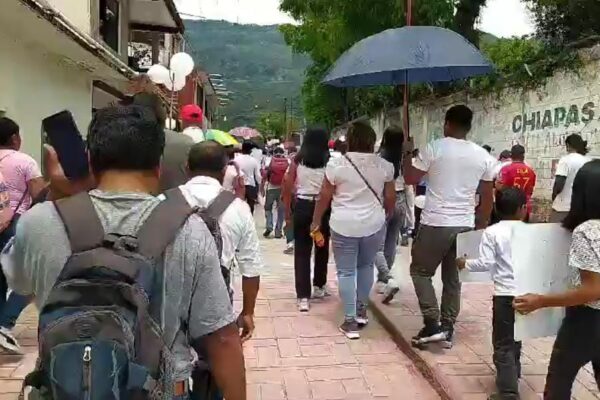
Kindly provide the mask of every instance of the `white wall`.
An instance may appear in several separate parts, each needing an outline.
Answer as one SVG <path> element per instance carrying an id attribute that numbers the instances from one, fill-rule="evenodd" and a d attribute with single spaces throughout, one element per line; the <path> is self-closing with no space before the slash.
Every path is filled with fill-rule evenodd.
<path id="1" fill-rule="evenodd" d="M 410 117 L 411 133 L 415 138 L 416 146 L 423 148 L 427 142 L 443 136 L 443 124 L 445 111 L 454 104 L 466 104 L 475 112 L 473 129 L 469 138 L 479 144 L 488 144 L 494 149 L 493 154 L 497 156 L 502 150 L 511 148 L 512 144 L 519 143 L 525 146 L 527 153 L 527 162 L 534 167 L 538 175 L 538 183 L 534 197 L 543 200 L 550 199 L 553 177 L 553 168 L 561 156 L 565 153 L 564 140 L 569 134 L 576 133 L 581 134 L 589 143 L 592 156 L 600 156 L 600 62 L 596 60 L 588 63 L 585 69 L 577 74 L 567 74 L 559 73 L 549 80 L 545 88 L 527 92 L 517 91 L 507 91 L 482 98 L 472 98 L 463 93 L 448 98 L 425 101 L 411 107 Z M 393 116 L 385 117 L 381 114 L 372 119 L 374 128 L 380 131 L 393 122 L 398 123 L 399 119 L 397 109 Z"/>
<path id="2" fill-rule="evenodd" d="M 90 0 L 44 0 L 53 8 L 64 16 L 74 25 L 84 33 L 91 35 L 91 23 Z"/>
<path id="3" fill-rule="evenodd" d="M 7 116 L 15 120 L 20 126 L 24 145 L 22 150 L 39 160 L 41 155 L 41 123 L 42 119 L 52 114 L 65 109 L 71 110 L 80 129 L 84 134 L 91 119 L 92 97 L 91 77 L 88 72 L 77 67 L 43 54 L 43 49 L 24 45 L 0 30 L 0 66 L 0 109 L 5 110 Z"/>

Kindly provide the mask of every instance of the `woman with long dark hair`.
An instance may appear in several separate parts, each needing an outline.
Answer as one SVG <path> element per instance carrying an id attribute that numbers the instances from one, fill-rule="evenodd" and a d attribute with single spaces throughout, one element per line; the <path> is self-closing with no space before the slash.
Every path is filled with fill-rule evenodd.
<path id="1" fill-rule="evenodd" d="M 560 159 L 556 169 L 552 195 L 553 202 L 550 222 L 562 222 L 570 210 L 571 202 L 572 188 L 575 177 L 580 168 L 591 159 L 586 156 L 588 152 L 587 143 L 579 134 L 571 134 L 566 138 L 565 143 L 567 154 Z"/>
<path id="2" fill-rule="evenodd" d="M 331 204 L 331 222 L 333 252 L 336 262 L 339 291 L 343 302 L 345 318 L 339 329 L 350 339 L 359 339 L 360 329 L 368 324 L 367 306 L 374 279 L 374 260 L 384 237 L 386 215 L 392 215 L 395 207 L 394 166 L 373 152 L 377 136 L 369 125 L 362 123 L 354 123 L 347 134 L 348 152 L 342 157 L 331 159 L 326 168 L 326 174 L 314 214 L 312 226 L 313 230 L 323 230 L 322 219 Z"/>
<path id="3" fill-rule="evenodd" d="M 385 236 L 375 260 L 375 265 L 378 271 L 377 292 L 385 294 L 383 301 L 386 304 L 390 302 L 399 290 L 399 285 L 392 277 L 390 273 L 395 262 L 396 252 L 401 230 L 404 226 L 407 213 L 407 201 L 405 193 L 405 183 L 400 169 L 402 158 L 402 149 L 404 138 L 404 134 L 401 128 L 395 127 L 389 127 L 384 131 L 379 153 L 381 157 L 392 164 L 394 168 L 394 172 L 396 199 L 394 212 L 389 217 L 385 226 Z"/>
<path id="4" fill-rule="evenodd" d="M 555 293 L 544 295 L 530 294 L 516 298 L 514 302 L 514 308 L 525 315 L 538 309 L 552 307 L 566 307 L 566 314 L 555 341 L 549 365 L 544 396 L 544 400 L 570 400 L 573 383 L 580 369 L 591 361 L 597 383 L 600 388 L 600 160 L 594 160 L 583 165 L 574 179 L 570 211 L 562 223 L 564 227 L 573 232 L 568 264 L 572 289 L 562 293 Z"/>
<path id="5" fill-rule="evenodd" d="M 329 258 L 329 213 L 326 209 L 320 220 L 321 232 L 325 238 L 322 246 L 315 246 L 314 259 L 314 273 L 312 293 L 311 292 L 311 272 L 310 263 L 313 246 L 313 240 L 311 236 L 311 223 L 315 206 L 325 174 L 325 167 L 329 159 L 328 134 L 323 128 L 309 128 L 306 133 L 300 150 L 291 164 L 285 180 L 283 191 L 283 198 L 286 209 L 286 221 L 292 221 L 292 200 L 295 195 L 293 219 L 293 228 L 295 245 L 294 250 L 295 283 L 299 310 L 303 312 L 309 311 L 309 300 L 312 294 L 312 298 L 322 298 L 327 295 L 326 283 L 327 279 L 327 266 Z"/>

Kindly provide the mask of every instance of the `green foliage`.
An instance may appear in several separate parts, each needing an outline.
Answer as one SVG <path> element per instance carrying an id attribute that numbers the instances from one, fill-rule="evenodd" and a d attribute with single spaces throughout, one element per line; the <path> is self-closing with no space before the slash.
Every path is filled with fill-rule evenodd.
<path id="1" fill-rule="evenodd" d="M 302 93 L 305 115 L 309 122 L 324 123 L 331 127 L 347 119 L 370 113 L 381 107 L 399 105 L 400 98 L 392 88 L 377 88 L 350 90 L 346 93 L 339 89 L 322 87 L 321 82 L 327 71 L 342 53 L 362 39 L 387 29 L 400 27 L 406 25 L 405 12 L 405 0 L 382 0 L 374 1 L 352 0 L 282 0 L 281 9 L 289 13 L 301 23 L 297 25 L 285 25 L 280 28 L 286 41 L 296 52 L 308 54 L 314 63 L 307 71 Z M 413 2 L 413 25 L 433 25 L 451 28 L 456 26 L 468 32 L 473 31 L 475 21 L 485 0 L 430 0 Z M 455 18 L 455 9 L 458 5 L 461 18 L 459 25 Z M 344 109 L 344 97 L 349 110 Z"/>
<path id="2" fill-rule="evenodd" d="M 473 80 L 472 87 L 475 92 L 481 94 L 492 92 L 497 92 L 506 87 L 516 87 L 524 90 L 537 88 L 542 85 L 558 70 L 577 70 L 581 65 L 581 61 L 575 51 L 545 44 L 544 42 L 535 39 L 519 38 L 501 39 L 494 42 L 482 45 L 482 50 L 496 67 L 495 74 L 479 78 Z"/>
<path id="3" fill-rule="evenodd" d="M 256 127 L 263 134 L 267 140 L 275 138 L 282 140 L 287 136 L 287 134 L 298 130 L 301 126 L 300 121 L 297 117 L 289 115 L 286 116 L 283 112 L 266 112 L 259 115 Z"/>
<path id="4" fill-rule="evenodd" d="M 600 35 L 600 26 L 598 23 L 598 17 L 600 14 L 600 1 L 596 0 L 525 0 L 529 7 L 536 23 L 538 36 L 547 43 L 554 45 L 565 45 L 589 36 Z"/>
<path id="5" fill-rule="evenodd" d="M 276 26 L 240 25 L 222 21 L 186 21 L 186 37 L 190 45 L 188 50 L 194 58 L 197 65 L 209 72 L 222 74 L 227 90 L 234 92 L 230 95 L 231 103 L 220 110 L 220 115 L 227 115 L 227 122 L 222 122 L 219 128 L 227 130 L 237 126 L 256 126 L 260 114 L 271 112 L 283 112 L 285 99 L 288 98 L 288 113 L 291 104 L 292 113 L 301 119 L 303 115 L 300 89 L 304 78 L 304 71 L 310 62 L 306 56 L 293 53 Z"/>

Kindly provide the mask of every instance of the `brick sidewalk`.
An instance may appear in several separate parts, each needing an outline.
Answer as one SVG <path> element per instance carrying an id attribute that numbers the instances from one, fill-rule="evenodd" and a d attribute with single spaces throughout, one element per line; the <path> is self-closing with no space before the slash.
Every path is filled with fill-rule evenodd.
<path id="1" fill-rule="evenodd" d="M 408 346 L 408 351 L 425 363 L 424 367 L 431 372 L 452 398 L 469 400 L 484 399 L 495 390 L 495 370 L 492 359 L 491 326 L 491 297 L 493 293 L 492 285 L 485 283 L 468 283 L 463 285 L 462 309 L 456 326 L 455 345 L 450 351 L 433 346 L 425 351 L 420 351 Z M 409 248 L 402 248 L 394 272 L 402 284 L 402 289 L 390 306 L 382 306 L 377 295 L 372 298 L 378 315 L 390 330 L 408 341 L 422 328 L 422 319 L 416 297 L 409 274 Z M 523 366 L 523 376 L 520 387 L 522 400 L 539 399 L 544 387 L 548 361 L 551 353 L 554 338 L 527 340 L 523 345 L 523 354 L 521 359 Z M 598 390 L 590 365 L 580 372 L 574 386 L 573 395 L 576 400 L 600 399 Z M 440 279 L 438 275 L 434 280 L 438 297 L 441 292 Z"/>
<path id="2" fill-rule="evenodd" d="M 440 399 L 416 369 L 410 360 L 398 349 L 385 330 L 375 321 L 365 330 L 361 341 L 348 341 L 337 329 L 342 314 L 338 296 L 332 296 L 322 301 L 314 301 L 309 313 L 301 315 L 297 310 L 293 280 L 293 257 L 282 255 L 283 241 L 269 240 L 263 242 L 264 255 L 268 265 L 268 271 L 262 280 L 256 320 L 257 329 L 255 337 L 246 347 L 245 351 L 248 370 L 249 400 L 321 400 L 338 399 L 353 400 Z M 334 266 L 330 264 L 330 287 L 335 289 Z"/>
<path id="3" fill-rule="evenodd" d="M 281 254 L 285 243 L 280 240 L 264 240 L 263 245 L 264 256 L 267 263 L 267 270 L 263 278 L 256 313 L 256 337 L 245 345 L 248 387 L 248 400 L 389 400 L 401 398 L 416 400 L 432 400 L 440 398 L 406 356 L 398 349 L 385 330 L 374 320 L 364 332 L 363 340 L 351 342 L 346 340 L 337 328 L 341 315 L 341 308 L 337 295 L 315 303 L 309 313 L 302 315 L 297 311 L 293 281 L 293 257 Z M 32 306 L 22 316 L 15 330 L 18 339 L 28 354 L 24 358 L 0 355 L 0 400 L 16 400 L 24 376 L 33 369 L 36 357 L 36 312 Z M 334 269 L 331 265 L 329 277 L 334 277 Z"/>

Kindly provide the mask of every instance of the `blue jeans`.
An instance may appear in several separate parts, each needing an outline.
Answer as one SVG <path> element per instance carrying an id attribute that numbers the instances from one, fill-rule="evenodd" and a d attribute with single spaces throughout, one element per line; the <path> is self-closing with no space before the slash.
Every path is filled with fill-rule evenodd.
<path id="1" fill-rule="evenodd" d="M 405 223 L 406 217 L 406 198 L 404 192 L 397 192 L 396 203 L 394 214 L 387 221 L 385 225 L 385 234 L 375 259 L 375 265 L 378 271 L 378 281 L 385 283 L 392 277 L 390 273 L 395 261 L 398 243 L 401 230 Z"/>
<path id="2" fill-rule="evenodd" d="M 9 329 L 14 328 L 16 321 L 23 310 L 29 304 L 31 300 L 29 296 L 23 296 L 18 294 L 13 291 L 7 299 L 8 286 L 2 269 L 0 267 L 0 326 Z M 16 214 L 11 223 L 0 235 L 0 249 L 2 249 L 15 234 L 16 226 L 20 215 Z"/>
<path id="3" fill-rule="evenodd" d="M 274 226 L 273 215 L 273 206 L 275 205 L 277 209 L 277 219 L 275 225 L 275 232 L 281 232 L 283 228 L 284 216 L 285 210 L 283 204 L 281 200 L 281 188 L 275 188 L 273 189 L 268 189 L 266 193 L 265 204 L 266 228 L 267 230 L 272 231 Z"/>
<path id="4" fill-rule="evenodd" d="M 385 227 L 382 227 L 379 231 L 372 235 L 365 237 L 347 237 L 339 234 L 333 231 L 331 233 L 334 257 L 336 262 L 339 291 L 343 304 L 345 316 L 348 319 L 355 318 L 357 311 L 357 302 L 363 305 L 367 305 L 374 278 L 374 261 L 384 237 Z"/>

